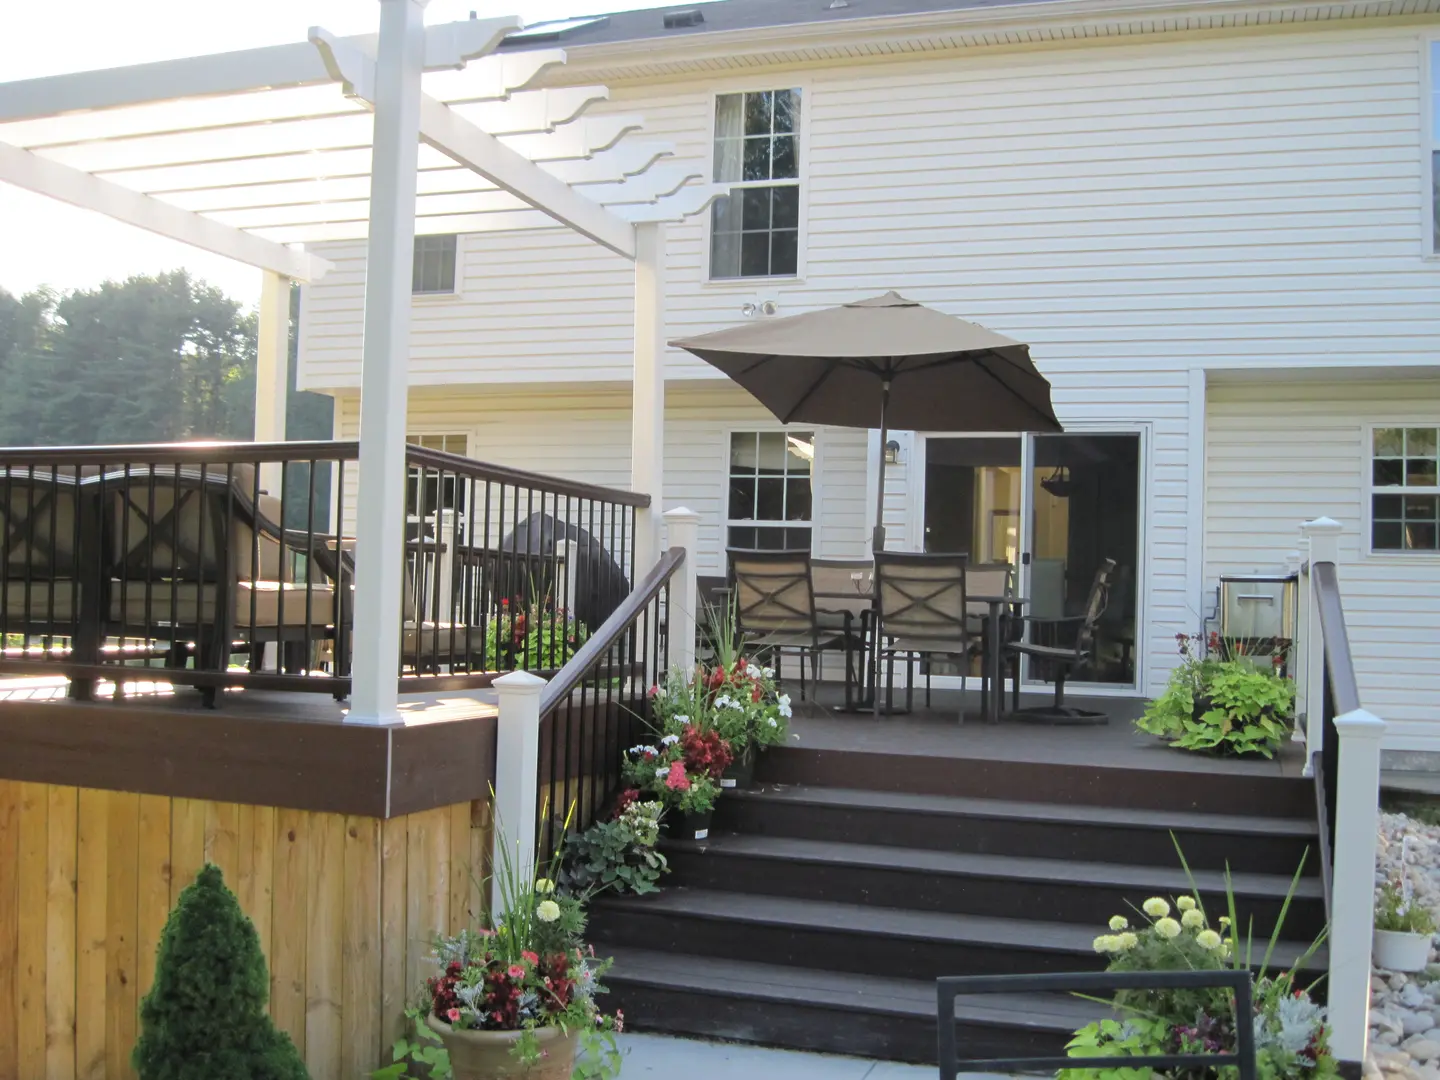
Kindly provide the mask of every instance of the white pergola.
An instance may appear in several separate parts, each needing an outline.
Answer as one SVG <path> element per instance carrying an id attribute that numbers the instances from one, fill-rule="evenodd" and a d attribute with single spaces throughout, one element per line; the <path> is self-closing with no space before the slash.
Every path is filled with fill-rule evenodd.
<path id="1" fill-rule="evenodd" d="M 308 42 L 0 84 L 0 180 L 255 266 L 263 271 L 255 420 L 256 441 L 284 439 L 289 283 L 320 280 L 330 265 L 303 245 L 332 240 L 367 240 L 356 556 L 355 637 L 350 721 L 384 723 L 396 720 L 404 537 L 395 520 L 403 512 L 412 259 L 415 234 L 568 227 L 634 262 L 636 289 L 631 487 L 653 497 L 636 530 L 636 566 L 649 567 L 658 554 L 664 383 L 662 373 L 665 223 L 702 211 L 723 192 L 692 169 L 663 162 L 672 148 L 633 137 L 643 122 L 632 116 L 585 116 L 588 107 L 608 97 L 605 87 L 531 88 L 541 74 L 566 60 L 562 50 L 495 51 L 506 36 L 524 30 L 517 17 L 424 26 L 424 0 L 381 0 L 379 34 L 342 38 L 312 27 Z"/>

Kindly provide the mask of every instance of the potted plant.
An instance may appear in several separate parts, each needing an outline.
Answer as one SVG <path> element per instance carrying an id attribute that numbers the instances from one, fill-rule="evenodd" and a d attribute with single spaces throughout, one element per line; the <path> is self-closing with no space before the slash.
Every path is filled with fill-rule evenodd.
<path id="1" fill-rule="evenodd" d="M 578 1052 L 585 1052 L 585 1077 L 615 1077 L 619 1071 L 620 1057 L 614 1038 L 624 1018 L 603 1015 L 595 999 L 604 989 L 599 980 L 611 963 L 597 958 L 584 939 L 586 917 L 581 897 L 557 891 L 553 880 L 523 877 L 503 850 L 495 872 L 500 916 L 484 926 L 437 938 L 433 958 L 441 972 L 426 983 L 428 1006 L 425 1023 L 442 1041 L 455 1080 L 572 1080 Z"/>
<path id="2" fill-rule="evenodd" d="M 1378 887 L 1374 916 L 1374 962 L 1377 967 L 1399 972 L 1419 972 L 1427 966 L 1435 925 L 1430 912 L 1414 900 L 1407 887 L 1386 880 Z"/>
<path id="3" fill-rule="evenodd" d="M 728 745 L 714 728 L 698 726 L 687 714 L 674 714 L 665 723 L 665 730 L 654 744 L 639 744 L 626 752 L 622 773 L 627 784 L 639 793 L 661 803 L 666 808 L 661 828 L 672 838 L 698 841 L 707 839 L 715 802 L 720 792 L 719 781 L 732 759 Z M 652 688 L 652 697 L 663 694 L 663 688 Z"/>
<path id="4" fill-rule="evenodd" d="M 557 669 L 589 639 L 586 626 L 563 609 L 555 608 L 549 600 L 529 603 L 501 598 L 499 614 L 485 626 L 484 656 L 501 668 L 526 667 L 533 670 Z"/>
<path id="5" fill-rule="evenodd" d="M 655 849 L 664 808 L 659 801 L 641 799 L 637 789 L 628 789 L 622 792 L 610 817 L 595 821 L 585 832 L 568 834 L 565 841 L 564 860 L 557 880 L 562 892 L 577 894 L 584 901 L 605 889 L 644 895 L 659 891 L 658 880 L 668 869 L 666 857 Z"/>
<path id="6" fill-rule="evenodd" d="M 1247 655 L 1212 632 L 1204 649 L 1199 635 L 1176 634 L 1182 661 L 1172 672 L 1165 691 L 1148 705 L 1144 714 L 1136 722 L 1137 729 L 1161 737 L 1177 748 L 1235 756 L 1254 755 L 1272 757 L 1290 730 L 1293 715 L 1294 683 L 1280 673 L 1284 667 L 1284 650 L 1271 650 L 1265 663 L 1256 663 L 1256 655 Z"/>

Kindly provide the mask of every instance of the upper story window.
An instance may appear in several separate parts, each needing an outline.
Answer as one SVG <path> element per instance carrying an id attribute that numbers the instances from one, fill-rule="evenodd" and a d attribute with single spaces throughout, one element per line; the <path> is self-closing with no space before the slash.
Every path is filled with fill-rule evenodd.
<path id="1" fill-rule="evenodd" d="M 457 486 L 455 474 L 445 474 L 443 488 L 440 474 L 411 467 L 407 480 L 406 497 L 406 514 L 411 518 L 433 515 L 437 509 L 463 510 L 465 501 L 464 484 Z M 468 436 L 462 433 L 432 434 L 413 434 L 406 435 L 406 442 L 414 446 L 464 456 L 468 454 Z"/>
<path id="2" fill-rule="evenodd" d="M 1440 39 L 1429 43 L 1430 52 L 1429 61 L 1430 92 L 1429 129 L 1425 141 L 1431 164 L 1430 172 L 1432 209 L 1431 218 L 1431 252 L 1440 256 Z"/>
<path id="3" fill-rule="evenodd" d="M 815 448 L 814 432 L 739 432 L 731 433 L 727 509 L 727 547 L 750 549 L 793 550 L 811 548 L 812 477 Z"/>
<path id="4" fill-rule="evenodd" d="M 800 212 L 800 153 L 801 91 L 796 89 L 717 95 L 716 103 L 714 151 L 714 181 L 730 185 L 730 194 L 714 202 L 712 210 L 710 279 L 795 276 L 798 271 Z"/>
<path id="5" fill-rule="evenodd" d="M 1440 552 L 1440 436 L 1440 426 L 1419 427 L 1378 427 L 1373 429 L 1371 455 L 1371 550 L 1377 552 Z"/>
<path id="6" fill-rule="evenodd" d="M 453 294 L 456 290 L 457 235 L 450 234 L 415 236 L 414 243 L 412 281 L 412 294 Z"/>

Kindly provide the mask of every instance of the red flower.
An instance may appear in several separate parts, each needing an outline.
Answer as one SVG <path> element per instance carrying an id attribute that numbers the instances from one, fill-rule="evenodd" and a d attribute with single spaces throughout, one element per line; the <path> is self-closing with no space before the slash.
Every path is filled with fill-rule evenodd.
<path id="1" fill-rule="evenodd" d="M 522 958 L 532 965 L 538 964 L 539 958 L 537 954 L 527 950 L 522 952 Z"/>
<path id="2" fill-rule="evenodd" d="M 500 602 L 502 607 L 509 607 L 509 598 L 501 598 Z"/>
<path id="3" fill-rule="evenodd" d="M 518 980 L 523 978 L 525 974 L 525 969 L 520 965 L 511 965 L 508 970 L 508 974 L 510 978 Z"/>
<path id="4" fill-rule="evenodd" d="M 619 818 L 630 806 L 639 800 L 640 796 L 638 789 L 631 788 L 621 792 L 617 799 L 613 815 L 615 818 Z"/>
<path id="5" fill-rule="evenodd" d="M 747 667 L 745 656 L 741 656 L 736 660 L 735 669 L 738 672 L 743 672 Z"/>
<path id="6" fill-rule="evenodd" d="M 685 770 L 685 765 L 683 761 L 677 760 L 671 763 L 668 775 L 665 780 L 666 788 L 677 791 L 686 791 L 692 786 Z"/>
<path id="7" fill-rule="evenodd" d="M 1277 669 L 1283 667 L 1285 661 L 1283 656 L 1279 655 L 1272 656 L 1272 664 Z"/>
<path id="8" fill-rule="evenodd" d="M 623 1011 L 617 1009 L 615 1016 L 615 1029 L 617 1033 L 623 1033 L 624 1029 L 624 1016 Z"/>
<path id="9" fill-rule="evenodd" d="M 723 668 L 717 667 L 713 672 L 709 680 L 710 689 L 718 689 L 723 686 L 726 680 L 726 674 Z"/>
<path id="10" fill-rule="evenodd" d="M 733 759 L 729 744 L 713 730 L 701 733 L 692 725 L 687 725 L 683 731 L 680 744 L 686 769 L 691 772 L 704 773 L 718 780 Z"/>
<path id="11" fill-rule="evenodd" d="M 752 702 L 757 704 L 761 702 L 763 697 L 763 688 L 757 683 L 754 687 L 752 693 Z"/>
<path id="12" fill-rule="evenodd" d="M 658 696 L 660 692 L 661 687 L 657 684 L 651 687 L 648 692 L 649 695 L 652 699 Z"/>

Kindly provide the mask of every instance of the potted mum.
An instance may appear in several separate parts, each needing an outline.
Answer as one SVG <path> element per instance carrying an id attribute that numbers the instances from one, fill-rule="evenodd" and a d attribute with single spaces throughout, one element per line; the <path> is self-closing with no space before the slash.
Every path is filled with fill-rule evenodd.
<path id="1" fill-rule="evenodd" d="M 1378 888 L 1375 906 L 1373 947 L 1375 966 L 1398 972 L 1416 972 L 1424 970 L 1428 962 L 1435 923 L 1428 910 L 1414 900 L 1405 883 L 1397 884 L 1393 881 L 1386 881 Z"/>
<path id="2" fill-rule="evenodd" d="M 443 1042 L 455 1080 L 571 1080 L 572 1074 L 611 1078 L 618 1076 L 620 1057 L 614 1037 L 624 1018 L 604 1016 L 595 1000 L 604 989 L 599 980 L 611 962 L 595 958 L 593 947 L 584 944 L 585 912 L 579 897 L 558 893 L 552 880 L 523 878 L 503 852 L 496 874 L 503 914 L 488 925 L 437 938 L 433 957 L 441 972 L 427 982 L 428 1012 L 425 1023 Z M 584 1054 L 583 1071 L 575 1065 L 579 1052 Z"/>
<path id="3" fill-rule="evenodd" d="M 701 726 L 688 714 L 674 713 L 664 720 L 660 737 L 652 744 L 639 744 L 626 752 L 622 770 L 625 781 L 637 796 L 661 802 L 665 809 L 663 825 L 666 834 L 676 839 L 703 840 L 707 838 L 714 806 L 720 791 L 719 781 L 732 759 L 729 746 L 714 728 Z M 663 697 L 663 688 L 656 687 L 651 690 L 652 698 Z M 631 798 L 627 792 L 622 798 Z"/>

